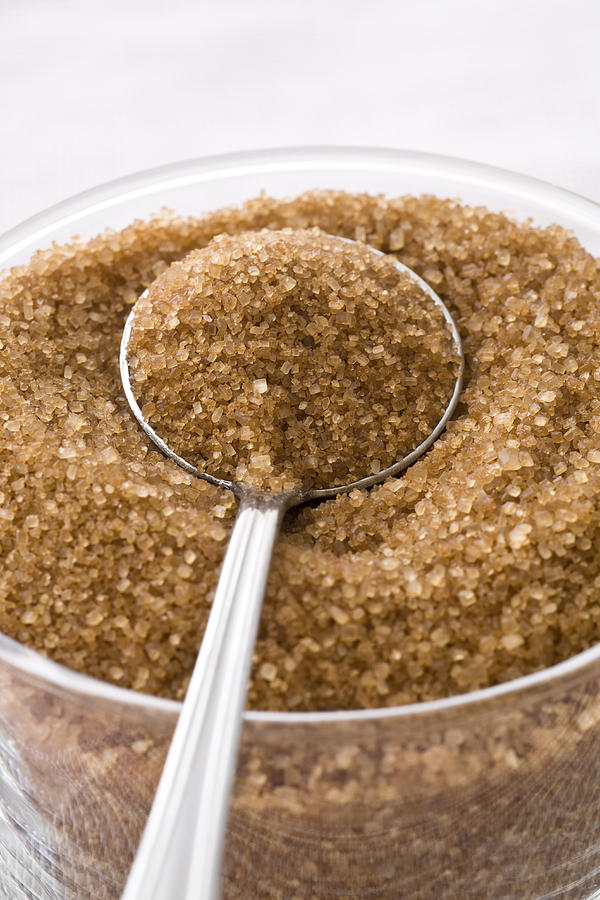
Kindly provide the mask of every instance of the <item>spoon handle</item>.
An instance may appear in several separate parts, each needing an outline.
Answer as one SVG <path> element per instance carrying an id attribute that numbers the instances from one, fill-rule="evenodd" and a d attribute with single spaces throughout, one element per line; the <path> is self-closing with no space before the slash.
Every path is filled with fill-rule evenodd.
<path id="1" fill-rule="evenodd" d="M 215 900 L 220 896 L 220 881 L 229 803 L 234 777 L 250 668 L 273 546 L 285 508 L 282 503 L 249 496 L 243 499 L 225 557 L 205 634 L 151 810 L 122 898 L 128 900 Z"/>

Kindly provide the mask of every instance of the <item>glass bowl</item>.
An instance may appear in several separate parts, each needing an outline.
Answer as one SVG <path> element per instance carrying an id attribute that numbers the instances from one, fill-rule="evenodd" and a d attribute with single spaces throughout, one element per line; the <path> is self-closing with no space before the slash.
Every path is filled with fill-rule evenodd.
<path id="1" fill-rule="evenodd" d="M 600 646 L 553 667 L 502 685 L 453 698 L 396 708 L 326 713 L 246 712 L 228 837 L 224 883 L 225 898 L 462 898 L 586 898 L 596 896 L 600 877 Z M 63 668 L 0 635 L 0 896 L 9 900 L 99 900 L 119 897 L 156 786 L 180 704 L 117 688 Z M 600 254 L 600 207 L 590 201 L 537 180 L 466 161 L 432 155 L 392 150 L 317 147 L 252 152 L 188 161 L 121 179 L 67 200 L 20 225 L 0 238 L 0 268 L 26 262 L 34 251 L 78 234 L 85 239 L 109 226 L 118 228 L 167 206 L 184 215 L 244 201 L 264 190 L 273 195 L 293 195 L 310 188 L 335 188 L 393 195 L 429 193 L 449 196 L 545 224 L 557 222 L 574 231 L 588 250 Z"/>

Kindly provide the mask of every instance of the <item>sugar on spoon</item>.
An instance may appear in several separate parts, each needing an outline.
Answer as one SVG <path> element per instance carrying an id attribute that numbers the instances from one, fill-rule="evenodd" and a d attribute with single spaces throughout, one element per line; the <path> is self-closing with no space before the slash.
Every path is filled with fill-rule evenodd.
<path id="1" fill-rule="evenodd" d="M 440 297 L 415 273 L 391 257 L 385 257 L 419 289 L 426 303 L 433 304 L 442 315 L 452 339 L 456 377 L 451 381 L 445 410 L 429 434 L 401 459 L 379 471 L 337 486 L 302 487 L 279 491 L 261 490 L 250 484 L 219 477 L 202 470 L 174 451 L 146 419 L 132 388 L 130 356 L 137 311 L 146 291 L 131 311 L 124 328 L 120 351 L 120 372 L 125 396 L 141 428 L 162 453 L 189 473 L 233 492 L 241 503 L 228 546 L 201 647 L 145 829 L 124 891 L 123 900 L 215 900 L 220 896 L 220 881 L 230 796 L 233 783 L 251 663 L 273 546 L 285 512 L 297 504 L 328 499 L 350 490 L 366 488 L 399 474 L 424 454 L 442 432 L 457 406 L 462 386 L 464 360 L 460 337 L 454 320 Z M 379 251 L 326 235 L 333 249 L 343 244 L 358 246 L 375 260 L 384 256 Z"/>

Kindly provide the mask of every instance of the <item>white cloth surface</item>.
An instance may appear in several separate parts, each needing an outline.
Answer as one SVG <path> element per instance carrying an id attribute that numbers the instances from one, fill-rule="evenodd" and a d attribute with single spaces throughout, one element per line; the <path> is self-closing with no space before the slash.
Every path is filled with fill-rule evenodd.
<path id="1" fill-rule="evenodd" d="M 600 201 L 600 3 L 591 0 L 160 0 L 0 0 L 0 115 L 3 165 L 0 170 L 0 232 L 53 203 L 107 180 L 145 168 L 189 157 L 248 148 L 318 143 L 377 145 L 448 153 L 532 174 Z"/>

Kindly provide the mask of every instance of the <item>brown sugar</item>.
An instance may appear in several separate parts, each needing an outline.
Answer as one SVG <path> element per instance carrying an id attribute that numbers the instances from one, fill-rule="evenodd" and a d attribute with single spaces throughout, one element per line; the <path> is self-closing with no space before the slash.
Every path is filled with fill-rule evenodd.
<path id="1" fill-rule="evenodd" d="M 377 255 L 364 245 L 331 237 L 318 230 L 266 230 L 233 236 L 219 235 L 204 249 L 193 251 L 160 275 L 137 304 L 127 351 L 132 389 L 146 421 L 182 457 L 215 476 L 270 490 L 308 489 L 343 485 L 379 472 L 408 455 L 434 430 L 450 401 L 461 362 L 441 306 L 390 256 Z M 275 667 L 265 662 L 259 671 L 266 680 Z"/>
<path id="2" fill-rule="evenodd" d="M 327 233 L 360 240 L 399 259 L 428 281 L 449 307 L 462 335 L 467 365 L 466 386 L 454 419 L 429 453 L 404 474 L 368 491 L 356 491 L 288 515 L 273 559 L 249 695 L 253 707 L 298 710 L 392 705 L 456 694 L 514 678 L 562 660 L 598 642 L 600 566 L 600 273 L 597 261 L 558 225 L 542 229 L 487 210 L 433 197 L 386 198 L 333 192 L 313 192 L 288 200 L 260 197 L 240 206 L 186 221 L 167 214 L 95 238 L 40 252 L 27 265 L 7 273 L 0 284 L 0 630 L 69 666 L 117 684 L 172 697 L 183 696 L 201 638 L 236 506 L 235 498 L 181 471 L 152 447 L 128 412 L 119 381 L 118 348 L 125 317 L 140 294 L 175 261 L 207 245 L 217 234 L 317 227 Z"/>

